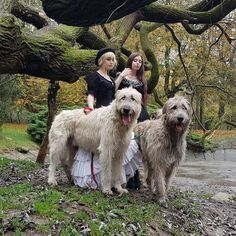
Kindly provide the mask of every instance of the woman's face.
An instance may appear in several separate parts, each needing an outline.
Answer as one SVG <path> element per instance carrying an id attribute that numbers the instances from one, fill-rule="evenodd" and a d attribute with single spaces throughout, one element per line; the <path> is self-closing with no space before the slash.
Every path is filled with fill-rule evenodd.
<path id="1" fill-rule="evenodd" d="M 131 69 L 137 71 L 141 68 L 142 64 L 142 60 L 141 56 L 137 56 L 133 59 Z"/>
<path id="2" fill-rule="evenodd" d="M 105 70 L 109 71 L 113 69 L 115 65 L 115 58 L 114 54 L 109 53 L 107 56 L 106 54 L 101 65 L 101 69 L 102 68 Z"/>

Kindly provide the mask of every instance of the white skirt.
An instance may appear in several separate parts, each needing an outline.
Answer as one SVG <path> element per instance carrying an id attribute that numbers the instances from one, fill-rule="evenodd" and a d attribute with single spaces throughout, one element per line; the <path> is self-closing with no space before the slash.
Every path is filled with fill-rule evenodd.
<path id="1" fill-rule="evenodd" d="M 98 189 L 102 189 L 101 172 L 101 167 L 99 157 L 99 155 L 94 155 L 92 164 L 92 153 L 86 151 L 82 149 L 78 149 L 78 150 L 75 156 L 75 160 L 71 171 L 74 184 L 78 186 L 83 188 Z M 141 154 L 139 150 L 138 146 L 135 140 L 133 138 L 134 134 L 127 150 L 124 156 L 123 162 L 123 166 L 121 176 L 121 183 L 126 184 L 129 179 L 134 176 L 135 172 L 139 167 L 141 163 Z"/>

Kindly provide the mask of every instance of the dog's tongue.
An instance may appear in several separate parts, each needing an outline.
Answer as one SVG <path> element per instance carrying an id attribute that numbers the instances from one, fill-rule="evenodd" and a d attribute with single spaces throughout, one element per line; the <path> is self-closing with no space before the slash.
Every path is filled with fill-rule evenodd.
<path id="1" fill-rule="evenodd" d="M 122 117 L 122 121 L 125 126 L 129 125 L 131 122 L 131 116 L 129 115 L 123 115 Z"/>
<path id="2" fill-rule="evenodd" d="M 177 132 L 181 132 L 183 129 L 183 128 L 182 124 L 176 124 L 176 128 L 175 126 Z"/>

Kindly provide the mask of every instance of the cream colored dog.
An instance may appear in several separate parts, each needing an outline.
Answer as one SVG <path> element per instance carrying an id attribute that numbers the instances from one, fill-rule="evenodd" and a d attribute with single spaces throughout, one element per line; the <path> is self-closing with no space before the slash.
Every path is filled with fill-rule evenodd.
<path id="1" fill-rule="evenodd" d="M 158 119 L 141 122 L 135 126 L 135 136 L 138 138 L 141 151 L 143 156 L 144 172 L 144 177 L 152 191 L 158 195 L 158 201 L 161 203 L 165 202 L 166 198 L 166 193 L 170 184 L 171 178 L 175 173 L 176 169 L 181 161 L 185 158 L 186 144 L 186 140 L 185 140 L 188 128 L 191 121 L 191 114 L 192 114 L 189 102 L 183 97 L 178 96 L 169 99 L 164 105 L 162 111 L 162 115 L 158 115 Z"/>
<path id="2" fill-rule="evenodd" d="M 109 106 L 96 109 L 87 115 L 85 115 L 81 109 L 65 111 L 56 116 L 49 133 L 49 155 L 50 161 L 48 183 L 52 185 L 57 185 L 55 174 L 57 165 L 61 163 L 69 179 L 71 179 L 71 170 L 74 160 L 75 150 L 74 146 L 87 150 L 87 151 L 100 154 L 100 158 L 102 170 L 101 175 L 102 178 L 103 192 L 107 194 L 112 194 L 111 187 L 111 182 L 114 181 L 114 186 L 119 193 L 127 192 L 127 190 L 121 187 L 121 179 L 120 181 L 123 156 L 127 149 L 130 142 L 133 128 L 141 111 L 141 94 L 134 89 L 130 88 L 127 88 L 117 91 L 116 98 Z"/>

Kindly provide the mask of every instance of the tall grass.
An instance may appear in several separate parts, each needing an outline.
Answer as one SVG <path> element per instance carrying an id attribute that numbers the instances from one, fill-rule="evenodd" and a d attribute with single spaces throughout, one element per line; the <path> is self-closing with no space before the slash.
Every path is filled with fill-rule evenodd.
<path id="1" fill-rule="evenodd" d="M 27 130 L 27 125 L 25 124 L 3 124 L 3 125 L 0 131 L 0 150 L 9 149 L 14 149 L 18 147 L 30 147 L 35 146 L 35 142 L 31 141 L 30 137 L 27 133 L 26 128 Z"/>

